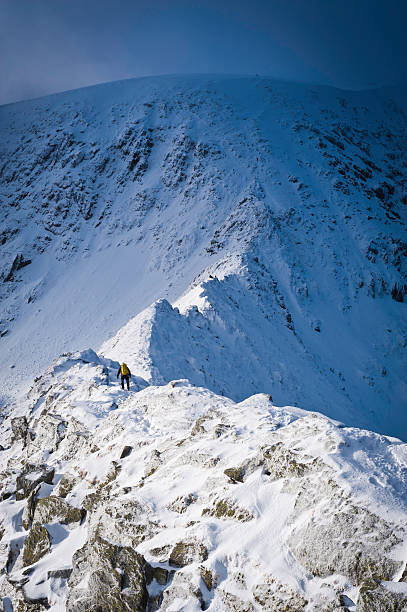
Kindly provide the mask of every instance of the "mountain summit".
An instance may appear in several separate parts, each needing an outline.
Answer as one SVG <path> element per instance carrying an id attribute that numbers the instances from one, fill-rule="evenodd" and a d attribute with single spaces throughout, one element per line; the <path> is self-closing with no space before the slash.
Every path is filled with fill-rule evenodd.
<path id="1" fill-rule="evenodd" d="M 326 87 L 284 83 L 264 78 L 208 76 L 139 79 L 98 86 L 0 108 L 1 249 L 0 356 L 2 403 L 27 387 L 62 352 L 92 346 L 111 359 L 128 361 L 131 371 L 153 385 L 183 378 L 239 402 L 258 392 L 270 393 L 277 404 L 289 404 L 320 412 L 343 421 L 401 437 L 407 437 L 406 387 L 404 366 L 406 309 L 405 238 L 407 121 L 405 99 L 395 91 L 348 92 Z"/>

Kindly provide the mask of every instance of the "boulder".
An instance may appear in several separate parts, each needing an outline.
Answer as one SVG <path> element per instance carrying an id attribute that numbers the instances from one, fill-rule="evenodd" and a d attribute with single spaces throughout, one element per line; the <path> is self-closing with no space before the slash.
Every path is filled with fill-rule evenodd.
<path id="1" fill-rule="evenodd" d="M 308 602 L 299 594 L 287 585 L 283 585 L 274 580 L 272 584 L 257 584 L 253 589 L 253 595 L 255 600 L 261 607 L 264 612 L 300 612 L 301 610 L 305 610 Z"/>
<path id="2" fill-rule="evenodd" d="M 355 585 L 359 585 L 374 576 L 382 580 L 391 580 L 395 573 L 400 569 L 401 563 L 390 558 L 385 554 L 400 541 L 395 534 L 392 527 L 379 517 L 360 507 L 349 505 L 341 510 L 333 512 L 331 508 L 327 509 L 324 519 L 311 517 L 308 523 L 295 530 L 289 538 L 288 543 L 299 562 L 316 576 L 325 577 L 335 573 L 339 573 L 349 577 Z"/>
<path id="3" fill-rule="evenodd" d="M 407 612 L 407 589 L 404 583 L 393 583 L 390 585 L 385 582 L 380 582 L 369 581 L 371 582 L 361 587 L 357 603 L 356 612 Z"/>
<path id="4" fill-rule="evenodd" d="M 193 575 L 182 572 L 175 572 L 171 582 L 169 584 L 159 596 L 154 603 L 157 604 L 152 608 L 161 612 L 179 610 L 201 610 L 206 609 L 201 590 L 196 583 L 196 579 Z"/>
<path id="5" fill-rule="evenodd" d="M 199 563 L 205 561 L 208 557 L 208 552 L 205 546 L 199 542 L 194 541 L 190 542 L 179 542 L 175 545 L 170 554 L 169 563 L 172 566 L 179 567 L 183 567 L 192 563 L 198 562 Z"/>
<path id="6" fill-rule="evenodd" d="M 28 425 L 27 420 L 25 416 L 17 417 L 11 419 L 11 426 L 13 437 L 13 442 L 21 440 L 25 443 L 28 432 Z"/>
<path id="7" fill-rule="evenodd" d="M 121 453 L 120 458 L 121 459 L 125 458 L 130 455 L 130 454 L 133 449 L 133 447 L 131 446 L 125 445 Z"/>
<path id="8" fill-rule="evenodd" d="M 33 489 L 27 498 L 26 504 L 25 504 L 22 516 L 22 524 L 24 529 L 28 530 L 33 521 L 34 514 L 37 501 L 36 499 L 36 495 L 39 491 L 40 485 L 36 485 L 38 486 L 34 489 Z"/>
<path id="9" fill-rule="evenodd" d="M 21 474 L 17 477 L 16 482 L 17 491 L 16 492 L 16 500 L 18 501 L 27 498 L 32 491 L 42 482 L 49 484 L 52 484 L 55 471 L 54 469 L 43 465 L 33 465 L 29 464 Z"/>
<path id="10" fill-rule="evenodd" d="M 51 545 L 50 537 L 47 529 L 38 523 L 34 523 L 24 543 L 23 554 L 23 566 L 27 566 L 35 563 L 49 552 Z"/>
<path id="11" fill-rule="evenodd" d="M 77 478 L 69 474 L 64 474 L 60 481 L 59 480 L 58 488 L 58 492 L 60 497 L 65 498 L 72 490 L 77 483 Z"/>
<path id="12" fill-rule="evenodd" d="M 38 500 L 35 507 L 34 520 L 42 524 L 47 523 L 58 522 L 65 525 L 74 524 L 80 524 L 84 515 L 84 511 L 69 504 L 62 497 L 50 496 Z"/>
<path id="13" fill-rule="evenodd" d="M 110 610 L 116 612 L 127 612 L 131 610 L 135 612 L 145 612 L 148 598 L 145 575 L 144 571 L 147 565 L 145 559 L 131 547 L 123 547 L 106 541 L 96 534 L 80 549 L 73 556 L 73 570 L 69 582 L 70 590 L 66 606 L 67 612 L 98 612 Z"/>
<path id="14" fill-rule="evenodd" d="M 203 509 L 202 516 L 207 515 L 222 519 L 229 519 L 241 522 L 247 522 L 254 519 L 254 515 L 250 511 L 245 508 L 238 506 L 234 500 L 225 498 L 216 501 L 212 507 Z"/>
<path id="15" fill-rule="evenodd" d="M 241 467 L 237 467 L 239 468 L 228 468 L 224 470 L 224 473 L 229 479 L 232 483 L 236 483 L 238 482 L 242 483 L 244 478 L 245 472 L 243 468 Z"/>

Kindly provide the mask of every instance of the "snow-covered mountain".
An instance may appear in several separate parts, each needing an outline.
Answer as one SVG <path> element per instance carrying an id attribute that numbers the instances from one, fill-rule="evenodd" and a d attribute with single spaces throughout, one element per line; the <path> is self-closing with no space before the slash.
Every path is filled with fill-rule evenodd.
<path id="1" fill-rule="evenodd" d="M 407 438 L 405 355 L 406 341 L 406 270 L 407 93 L 398 91 L 346 92 L 330 88 L 277 82 L 265 78 L 193 76 L 152 78 L 108 84 L 0 108 L 0 290 L 0 459 L 0 602 L 5 612 L 166 610 L 170 612 L 353 611 L 407 610 L 407 448 L 398 438 Z M 123 359 L 133 372 L 131 392 L 122 391 L 115 376 Z"/>
<path id="2" fill-rule="evenodd" d="M 133 372 L 156 384 L 182 377 L 238 401 L 256 392 L 270 392 L 276 402 L 319 411 L 344 421 L 402 437 L 407 437 L 405 366 L 406 326 L 405 226 L 407 159 L 406 95 L 398 91 L 346 92 L 325 87 L 283 83 L 261 78 L 215 77 L 156 77 L 113 83 L 0 108 L 1 253 L 1 385 L 3 401 L 29 385 L 62 351 L 102 346 L 107 357 L 127 360 Z"/>

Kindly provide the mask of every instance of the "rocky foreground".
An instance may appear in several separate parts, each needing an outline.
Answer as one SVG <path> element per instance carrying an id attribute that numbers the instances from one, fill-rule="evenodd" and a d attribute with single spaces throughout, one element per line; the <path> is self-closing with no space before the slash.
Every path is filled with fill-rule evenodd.
<path id="1" fill-rule="evenodd" d="M 271 396 L 255 395 L 239 404 L 181 380 L 155 388 L 136 378 L 131 393 L 123 392 L 116 382 L 117 363 L 101 358 L 92 351 L 64 355 L 34 384 L 23 405 L 10 407 L 1 424 L 0 545 L 0 610 L 20 612 L 55 611 L 237 611 L 358 611 L 407 610 L 407 445 L 394 438 L 344 426 L 320 414 L 289 407 L 274 407 Z"/>

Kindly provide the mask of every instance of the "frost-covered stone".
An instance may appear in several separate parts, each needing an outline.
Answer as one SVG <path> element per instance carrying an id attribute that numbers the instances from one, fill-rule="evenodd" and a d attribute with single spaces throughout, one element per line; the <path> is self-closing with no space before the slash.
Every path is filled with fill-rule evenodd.
<path id="1" fill-rule="evenodd" d="M 30 526 L 33 521 L 34 514 L 37 501 L 36 499 L 36 495 L 39 491 L 40 485 L 37 485 L 37 487 L 31 491 L 27 498 L 26 504 L 25 504 L 22 516 L 22 523 L 23 527 L 27 530 Z"/>
<path id="2" fill-rule="evenodd" d="M 306 525 L 294 531 L 288 541 L 294 553 L 302 564 L 315 575 L 324 577 L 336 572 L 349 576 L 355 585 L 359 585 L 365 580 L 375 577 L 384 580 L 391 580 L 401 566 L 400 562 L 393 560 L 385 554 L 400 541 L 391 526 L 362 507 L 349 506 L 346 511 L 327 513 L 326 518 L 316 521 L 313 516 Z"/>
<path id="3" fill-rule="evenodd" d="M 20 500 L 26 498 L 41 482 L 51 484 L 56 470 L 52 467 L 33 465 L 27 465 L 22 473 L 18 475 L 16 482 L 17 490 L 16 495 L 16 499 Z"/>
<path id="4" fill-rule="evenodd" d="M 113 608 L 126 609 L 126 564 L 132 566 L 135 554 L 143 567 L 144 593 L 150 592 L 149 606 L 151 610 L 196 610 L 210 606 L 224 610 L 311 609 L 337 612 L 351 601 L 345 595 L 365 586 L 371 571 L 376 579 L 387 578 L 393 589 L 404 568 L 399 554 L 407 538 L 405 517 L 407 478 L 404 468 L 407 450 L 404 444 L 374 433 L 341 426 L 323 416 L 288 407 L 272 406 L 267 396 L 256 395 L 239 404 L 182 380 L 128 394 L 118 386 L 99 385 L 100 363 L 93 367 L 85 357 L 61 362 L 52 370 L 44 396 L 30 395 L 30 402 L 43 401 L 28 423 L 34 436 L 49 413 L 41 408 L 48 393 L 52 398 L 52 410 L 69 424 L 55 451 L 42 456 L 38 449 L 27 470 L 26 448 L 17 445 L 5 450 L 7 490 L 15 490 L 16 478 L 32 473 L 34 482 L 45 465 L 55 469 L 56 479 L 39 482 L 24 500 L 7 499 L 0 502 L 4 533 L 0 546 L 1 562 L 7 576 L 24 584 L 25 601 L 47 599 L 64 608 L 67 600 L 74 611 L 84 601 L 92 610 L 94 593 L 103 598 L 108 588 Z M 38 536 L 41 558 L 23 575 L 24 538 L 34 537 L 39 520 L 52 539 L 51 550 L 44 531 Z M 132 454 L 119 461 L 123 449 L 131 440 Z M 190 430 L 199 419 L 202 427 L 191 437 Z M 71 585 L 66 584 L 72 566 Z M 87 511 L 83 521 L 80 507 Z"/>
<path id="5" fill-rule="evenodd" d="M 220 598 L 226 610 L 232 612 L 256 612 L 256 609 L 253 604 L 249 601 L 242 599 L 236 595 L 220 588 L 219 593 Z"/>
<path id="6" fill-rule="evenodd" d="M 192 563 L 205 561 L 208 557 L 208 552 L 205 546 L 201 542 L 178 542 L 172 550 L 169 559 L 169 564 L 176 567 L 183 567 Z"/>
<path id="7" fill-rule="evenodd" d="M 196 497 L 193 493 L 188 495 L 178 497 L 169 504 L 168 507 L 169 509 L 182 514 L 186 512 L 188 507 L 196 501 Z"/>
<path id="8" fill-rule="evenodd" d="M 176 572 L 171 582 L 164 590 L 158 601 L 158 610 L 164 612 L 174 610 L 189 610 L 192 612 L 197 612 L 205 608 L 202 593 L 199 587 L 197 577 L 190 574 L 191 573 Z"/>
<path id="9" fill-rule="evenodd" d="M 287 477 L 301 477 L 312 471 L 317 471 L 321 469 L 321 461 L 317 458 L 305 457 L 288 449 L 280 442 L 269 447 L 262 449 L 261 455 L 264 461 L 264 465 L 268 475 L 273 479 L 277 479 Z"/>
<path id="10" fill-rule="evenodd" d="M 375 582 L 377 584 L 371 583 L 361 587 L 357 603 L 356 612 L 407 612 L 407 588 L 400 583 Z"/>
<path id="11" fill-rule="evenodd" d="M 58 493 L 60 497 L 65 498 L 72 490 L 79 480 L 75 476 L 68 474 L 64 474 L 58 484 Z"/>
<path id="12" fill-rule="evenodd" d="M 34 520 L 42 524 L 47 523 L 58 522 L 64 525 L 79 524 L 84 516 L 84 511 L 69 504 L 62 498 L 55 496 L 49 496 L 51 497 L 42 498 L 38 500 L 35 507 Z"/>
<path id="13" fill-rule="evenodd" d="M 69 581 L 70 590 L 66 607 L 67 612 L 98 612 L 102 610 L 114 610 L 118 612 L 127 612 L 132 609 L 136 612 L 145 612 L 147 601 L 146 583 L 144 573 L 145 561 L 143 557 L 131 548 L 118 546 L 96 536 L 74 554 L 72 561 L 73 565 L 73 571 Z"/>
<path id="14" fill-rule="evenodd" d="M 217 517 L 215 518 L 230 519 L 242 522 L 246 522 L 254 519 L 254 514 L 246 509 L 238 506 L 235 500 L 231 499 L 221 499 L 216 501 L 211 508 L 206 508 L 202 511 L 203 515 L 207 515 Z"/>
<path id="15" fill-rule="evenodd" d="M 15 441 L 22 440 L 25 444 L 28 432 L 28 425 L 27 420 L 25 416 L 17 417 L 11 419 L 11 427 L 13 435 L 13 440 Z"/>
<path id="16" fill-rule="evenodd" d="M 305 610 L 308 602 L 298 593 L 286 585 L 283 585 L 274 580 L 270 583 L 264 584 L 258 584 L 253 587 L 253 596 L 255 600 L 265 612 L 300 612 L 301 610 Z"/>
<path id="17" fill-rule="evenodd" d="M 35 563 L 50 551 L 51 543 L 50 537 L 47 529 L 38 523 L 34 523 L 24 543 L 22 562 L 23 560 L 23 566 L 31 565 Z"/>

